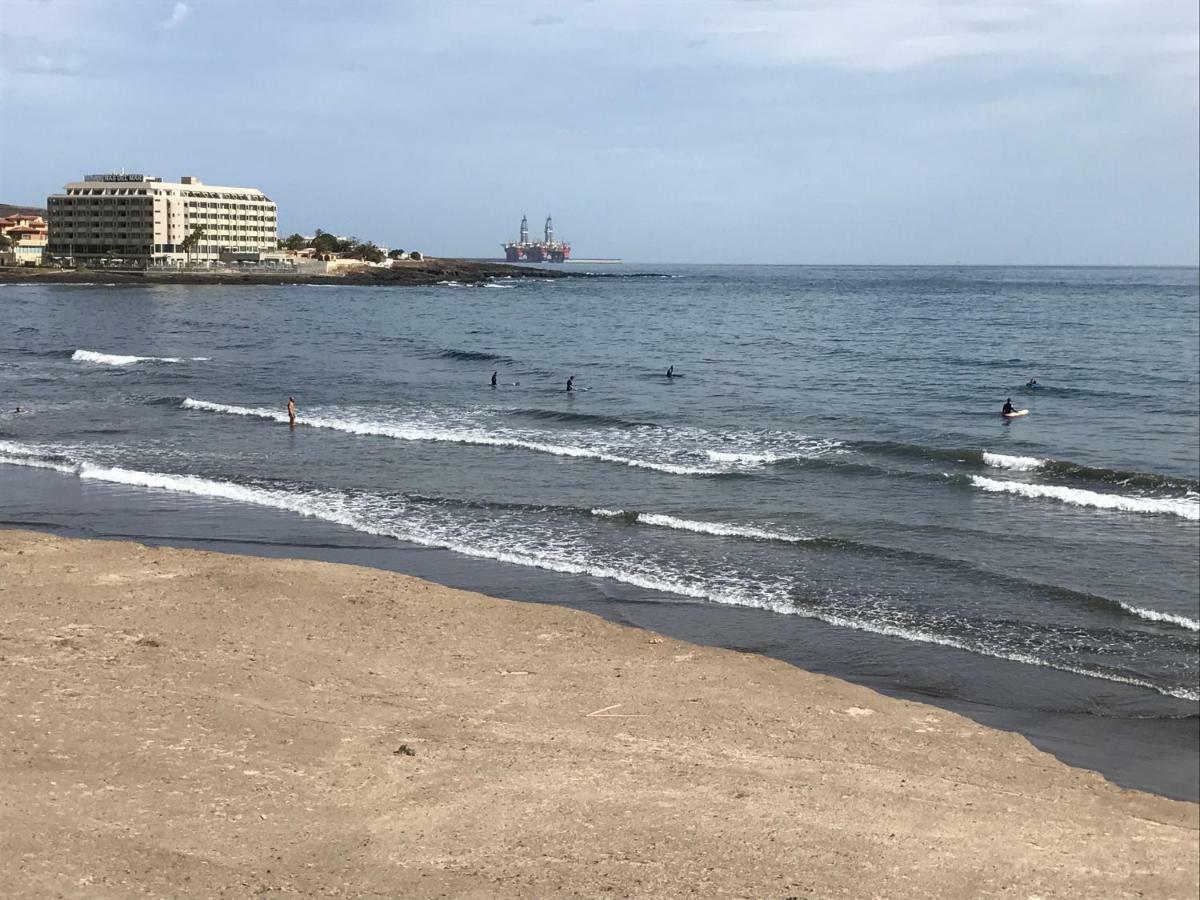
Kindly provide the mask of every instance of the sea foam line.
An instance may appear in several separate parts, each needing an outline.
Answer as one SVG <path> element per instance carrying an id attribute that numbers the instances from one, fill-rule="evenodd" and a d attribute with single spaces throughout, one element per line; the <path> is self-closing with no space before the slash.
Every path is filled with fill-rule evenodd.
<path id="1" fill-rule="evenodd" d="M 1116 603 L 1130 614 L 1147 620 L 1170 623 L 1192 631 L 1200 631 L 1200 622 L 1178 614 L 1167 613 L 1140 607 L 1117 600 Z"/>
<path id="2" fill-rule="evenodd" d="M 671 515 L 650 513 L 637 513 L 634 518 L 636 522 L 649 525 L 696 533 L 727 537 L 740 537 L 756 540 L 795 543 L 802 543 L 806 541 L 805 537 L 748 526 L 682 519 Z M 620 518 L 629 515 L 626 511 L 601 508 L 591 509 L 592 514 L 601 518 Z"/>
<path id="3" fill-rule="evenodd" d="M 1051 662 L 1025 654 L 990 648 L 911 628 L 861 620 L 740 590 L 715 590 L 699 582 L 621 569 L 596 563 L 517 550 L 500 550 L 490 545 L 478 546 L 415 527 L 387 528 L 368 521 L 356 514 L 340 498 L 313 496 L 212 480 L 196 476 L 146 472 L 83 462 L 77 467 L 80 478 L 172 491 L 280 509 L 350 527 L 358 531 L 452 551 L 464 555 L 564 573 L 605 578 L 634 586 L 721 604 L 765 609 L 780 613 L 806 616 L 837 626 L 924 643 L 930 643 L 999 658 L 1154 690 L 1165 695 L 1192 701 L 1200 699 L 1200 693 L 1184 688 L 1164 688 L 1139 679 Z"/>
<path id="4" fill-rule="evenodd" d="M 584 458 L 679 475 L 719 475 L 728 471 L 723 469 L 653 461 L 619 455 L 596 449 L 549 443 L 521 438 L 501 436 L 479 431 L 390 425 L 384 423 L 315 416 L 297 417 L 298 424 L 367 436 L 378 436 L 409 441 L 443 442 L 520 449 L 563 457 Z M 245 416 L 283 423 L 288 421 L 286 415 L 273 409 L 240 407 L 187 398 L 181 404 L 182 408 Z"/>
<path id="5" fill-rule="evenodd" d="M 157 357 L 126 355 L 109 354 L 97 351 L 78 349 L 73 352 L 71 357 L 73 361 L 115 366 L 127 366 L 142 362 L 180 363 L 191 361 L 208 361 L 210 357 Z"/>
<path id="6" fill-rule="evenodd" d="M 1009 493 L 1033 499 L 1052 499 L 1075 506 L 1148 514 L 1169 514 L 1192 520 L 1200 520 L 1200 502 L 1185 498 L 1163 498 L 1133 497 L 1102 493 L 1056 485 L 1040 485 L 1014 481 L 1003 481 L 980 476 L 971 476 L 971 482 L 975 486 L 989 492 Z"/>

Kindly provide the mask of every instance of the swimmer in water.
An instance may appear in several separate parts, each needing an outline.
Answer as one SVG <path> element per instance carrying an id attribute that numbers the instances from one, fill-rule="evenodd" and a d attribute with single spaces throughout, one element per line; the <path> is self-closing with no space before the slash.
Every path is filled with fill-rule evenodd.
<path id="1" fill-rule="evenodd" d="M 493 371 L 491 378 L 491 385 L 494 389 L 498 384 L 498 371 Z"/>
<path id="2" fill-rule="evenodd" d="M 1031 379 L 1026 386 L 1028 388 L 1036 388 L 1041 387 L 1035 379 Z"/>
<path id="3" fill-rule="evenodd" d="M 567 381 L 566 386 L 566 392 L 574 392 L 574 376 L 570 376 Z"/>
<path id="4" fill-rule="evenodd" d="M 1007 416 L 1012 415 L 1015 411 L 1011 403 L 1011 398 L 1008 398 L 1005 403 L 1002 409 L 1002 415 Z"/>
<path id="5" fill-rule="evenodd" d="M 289 426 L 294 429 L 297 423 L 296 406 L 294 397 L 289 396 L 287 407 L 287 411 L 289 419 Z"/>

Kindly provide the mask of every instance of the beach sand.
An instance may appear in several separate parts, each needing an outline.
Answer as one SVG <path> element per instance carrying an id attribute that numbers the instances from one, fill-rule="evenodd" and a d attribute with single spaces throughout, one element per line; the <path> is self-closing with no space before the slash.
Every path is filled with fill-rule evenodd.
<path id="1" fill-rule="evenodd" d="M 437 897 L 645 896 L 828 897 L 1196 897 L 1200 881 L 1199 807 L 1120 788 L 1036 750 L 1022 737 L 765 658 L 662 639 L 569 609 L 493 599 L 386 572 L 328 563 L 261 559 L 0 530 L 0 887 L 6 897 L 254 896 Z"/>

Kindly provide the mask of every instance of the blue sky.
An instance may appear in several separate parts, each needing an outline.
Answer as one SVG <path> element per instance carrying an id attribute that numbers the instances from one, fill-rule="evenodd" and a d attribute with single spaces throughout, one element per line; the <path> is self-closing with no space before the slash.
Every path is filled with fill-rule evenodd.
<path id="1" fill-rule="evenodd" d="M 0 0 L 0 201 L 35 204 L 88 171 L 125 170 L 262 188 L 279 203 L 281 232 L 327 230 L 443 255 L 495 255 L 526 212 L 537 229 L 547 212 L 578 254 L 654 262 L 1195 264 L 1200 260 L 1199 17 L 1196 0 L 589 0 L 470 2 L 410 0 Z"/>

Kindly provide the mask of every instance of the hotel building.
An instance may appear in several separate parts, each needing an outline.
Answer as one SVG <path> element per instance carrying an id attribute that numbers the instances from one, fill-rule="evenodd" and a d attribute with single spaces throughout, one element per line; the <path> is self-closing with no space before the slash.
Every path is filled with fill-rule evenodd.
<path id="1" fill-rule="evenodd" d="M 86 175 L 83 181 L 67 184 L 63 193 L 48 197 L 49 253 L 52 257 L 70 257 L 82 262 L 109 258 L 150 265 L 177 265 L 237 258 L 243 261 L 277 249 L 277 205 L 257 189 L 206 185 L 196 178 L 185 175 L 179 182 L 164 182 L 161 178 L 137 174 Z M 184 242 L 195 233 L 189 247 Z"/>

